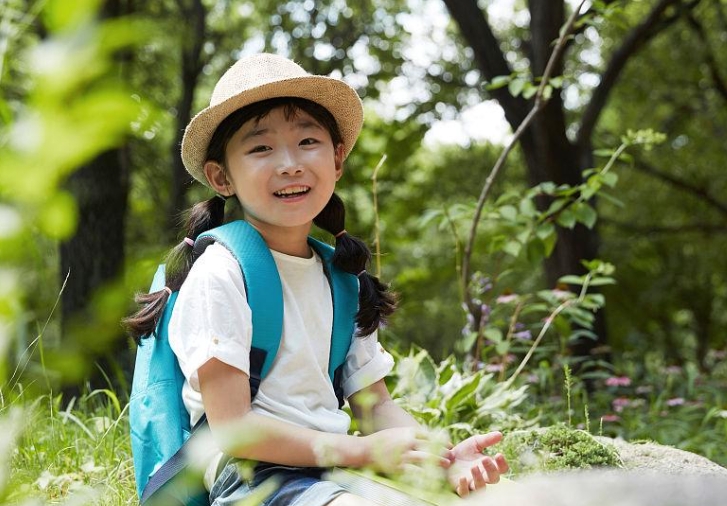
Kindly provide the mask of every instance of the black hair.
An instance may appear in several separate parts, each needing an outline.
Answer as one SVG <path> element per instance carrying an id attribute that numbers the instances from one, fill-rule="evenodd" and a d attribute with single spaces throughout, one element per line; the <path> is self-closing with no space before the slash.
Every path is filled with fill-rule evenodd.
<path id="1" fill-rule="evenodd" d="M 396 298 L 388 291 L 388 287 L 376 277 L 365 271 L 371 257 L 370 251 L 364 242 L 345 232 L 345 207 L 342 200 L 334 193 L 325 207 L 314 220 L 315 225 L 335 236 L 335 251 L 332 261 L 335 266 L 348 273 L 359 276 L 359 308 L 356 317 L 357 335 L 366 336 L 378 329 L 396 309 Z M 225 118 L 216 129 L 208 146 L 206 159 L 220 163 L 224 168 L 226 147 L 232 136 L 248 121 L 261 119 L 274 109 L 283 106 L 286 119 L 291 119 L 301 110 L 310 115 L 330 132 L 334 147 L 343 143 L 339 127 L 329 111 L 317 103 L 301 98 L 281 97 L 258 102 L 237 110 Z M 142 338 L 152 335 L 161 316 L 170 295 L 169 290 L 163 289 L 156 292 L 137 295 L 135 300 L 141 307 L 137 312 L 122 321 L 138 345 Z M 186 221 L 185 237 L 194 240 L 202 233 L 223 224 L 225 213 L 225 198 L 217 196 L 195 205 L 191 210 Z M 166 287 L 173 292 L 179 290 L 196 258 L 186 241 L 182 241 L 170 251 L 166 259 Z"/>

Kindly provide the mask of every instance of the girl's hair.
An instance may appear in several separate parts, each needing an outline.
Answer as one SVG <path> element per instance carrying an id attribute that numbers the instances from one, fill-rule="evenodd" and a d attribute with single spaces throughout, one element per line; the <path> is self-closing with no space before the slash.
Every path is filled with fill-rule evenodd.
<path id="1" fill-rule="evenodd" d="M 386 285 L 365 270 L 372 255 L 365 243 L 345 232 L 345 207 L 341 199 L 334 193 L 325 207 L 314 220 L 314 224 L 335 236 L 335 249 L 332 264 L 344 271 L 359 276 L 359 309 L 356 316 L 357 336 L 369 335 L 382 325 L 396 308 L 396 301 Z M 138 345 L 142 338 L 152 335 L 171 293 L 178 290 L 186 278 L 196 258 L 187 240 L 194 240 L 202 233 L 223 224 L 225 212 L 225 197 L 216 196 L 193 206 L 187 219 L 185 239 L 170 251 L 166 259 L 166 287 L 156 292 L 145 294 L 137 294 L 135 300 L 141 307 L 136 313 L 124 319 L 123 323 Z M 242 125 L 251 120 L 259 121 L 275 108 L 283 106 L 286 120 L 292 119 L 301 110 L 307 113 L 328 130 L 335 147 L 343 141 L 334 117 L 319 104 L 305 99 L 281 97 L 255 103 L 231 113 L 216 129 L 209 144 L 206 159 L 225 165 L 225 152 L 229 140 Z"/>

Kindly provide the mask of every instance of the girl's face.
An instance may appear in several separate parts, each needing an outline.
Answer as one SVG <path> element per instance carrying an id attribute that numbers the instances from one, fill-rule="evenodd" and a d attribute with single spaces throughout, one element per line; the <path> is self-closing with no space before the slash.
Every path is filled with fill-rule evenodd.
<path id="1" fill-rule="evenodd" d="M 208 162 L 205 166 L 205 174 L 215 190 L 224 195 L 236 194 L 244 209 L 246 219 L 265 236 L 271 233 L 289 232 L 293 226 L 308 233 L 313 220 L 328 202 L 342 173 L 343 145 L 334 146 L 329 132 L 310 115 L 299 109 L 290 117 L 286 119 L 283 107 L 277 107 L 260 119 L 247 121 L 229 140 L 226 150 L 226 168 L 215 162 Z"/>

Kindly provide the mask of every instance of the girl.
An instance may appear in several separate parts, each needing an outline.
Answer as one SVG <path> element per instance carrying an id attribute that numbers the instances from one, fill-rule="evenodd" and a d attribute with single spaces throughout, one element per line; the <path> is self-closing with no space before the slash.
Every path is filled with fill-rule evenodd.
<path id="1" fill-rule="evenodd" d="M 185 131 L 181 152 L 186 169 L 195 178 L 219 195 L 194 207 L 188 220 L 187 235 L 171 254 L 167 264 L 167 289 L 139 298 L 145 306 L 126 322 L 137 339 L 152 332 L 170 291 L 180 290 L 169 327 L 169 339 L 186 379 L 182 395 L 193 425 L 205 414 L 220 449 L 205 477 L 212 505 L 230 505 L 249 495 L 265 479 L 275 477 L 280 485 L 264 505 L 320 505 L 373 504 L 322 478 L 326 467 L 373 467 L 385 472 L 433 458 L 446 468 L 455 491 L 462 496 L 497 480 L 508 468 L 503 456 L 484 457 L 481 450 L 501 440 L 497 432 L 471 438 L 451 448 L 430 452 L 432 437 L 419 428 L 415 420 L 392 401 L 383 380 L 393 366 L 393 358 L 379 345 L 376 331 L 396 307 L 388 288 L 364 270 L 371 254 L 363 243 L 345 232 L 343 204 L 333 191 L 363 123 L 362 103 L 354 90 L 340 80 L 308 74 L 292 61 L 275 55 L 261 54 L 239 60 L 218 80 L 209 106 L 192 119 Z M 273 366 L 251 401 L 250 382 L 251 315 L 239 266 L 226 247 L 213 243 L 195 260 L 190 246 L 199 234 L 223 223 L 225 199 L 235 196 L 240 203 L 246 219 L 262 236 L 273 255 L 282 282 L 284 307 L 283 337 Z M 359 278 L 359 309 L 356 317 L 357 335 L 352 341 L 343 369 L 342 390 L 366 436 L 348 436 L 350 418 L 340 407 L 327 372 L 333 310 L 330 290 L 320 259 L 306 241 L 313 222 L 336 237 L 335 265 Z M 220 461 L 222 455 L 259 462 L 253 477 L 242 478 L 235 463 Z M 255 435 L 252 441 L 224 437 L 231 433 Z"/>

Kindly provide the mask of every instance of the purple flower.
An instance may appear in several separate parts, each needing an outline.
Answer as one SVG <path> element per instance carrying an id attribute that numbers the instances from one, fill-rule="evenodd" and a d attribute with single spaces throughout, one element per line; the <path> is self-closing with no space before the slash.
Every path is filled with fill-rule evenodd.
<path id="1" fill-rule="evenodd" d="M 488 372 L 501 372 L 503 369 L 503 364 L 487 364 L 485 367 L 485 371 Z"/>
<path id="2" fill-rule="evenodd" d="M 513 337 L 520 340 L 527 341 L 532 340 L 532 335 L 530 330 L 523 330 L 525 331 L 514 332 Z"/>
<path id="3" fill-rule="evenodd" d="M 675 398 L 671 398 L 666 401 L 666 405 L 671 407 L 678 406 L 685 404 L 685 399 L 681 397 L 677 397 Z"/>

